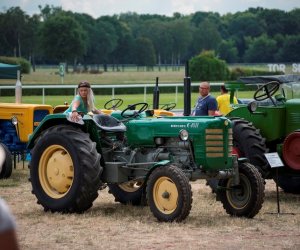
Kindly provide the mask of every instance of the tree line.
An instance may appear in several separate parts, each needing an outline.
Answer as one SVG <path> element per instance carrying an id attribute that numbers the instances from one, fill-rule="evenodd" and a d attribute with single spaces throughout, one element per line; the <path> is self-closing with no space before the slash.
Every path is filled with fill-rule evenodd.
<path id="1" fill-rule="evenodd" d="M 96 19 L 87 14 L 64 11 L 61 7 L 47 6 L 39 6 L 40 14 L 28 15 L 20 7 L 13 7 L 0 13 L 0 55 L 5 56 L 23 57 L 29 60 L 32 65 L 65 62 L 75 66 L 79 63 L 83 65 L 132 64 L 149 66 L 166 64 L 179 65 L 204 51 L 214 51 L 217 56 L 228 63 L 298 62 L 300 55 L 300 7 L 287 12 L 278 9 L 250 8 L 244 12 L 230 13 L 224 15 L 214 12 L 205 12 L 199 11 L 189 15 L 174 13 L 172 17 L 161 15 L 139 14 L 130 12 L 109 16 L 101 16 Z"/>

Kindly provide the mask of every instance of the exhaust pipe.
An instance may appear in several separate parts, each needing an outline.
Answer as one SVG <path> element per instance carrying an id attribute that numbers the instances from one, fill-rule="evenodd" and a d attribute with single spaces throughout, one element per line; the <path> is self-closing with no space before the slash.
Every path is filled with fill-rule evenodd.
<path id="1" fill-rule="evenodd" d="M 190 116 L 191 114 L 191 78 L 187 75 L 189 75 L 189 64 L 187 60 L 185 68 L 184 86 L 184 111 L 183 115 L 186 116 Z"/>
<path id="2" fill-rule="evenodd" d="M 20 80 L 20 70 L 18 70 L 17 73 L 17 79 L 15 89 L 15 103 L 21 103 L 22 101 L 22 84 Z"/>
<path id="3" fill-rule="evenodd" d="M 156 85 L 153 92 L 153 109 L 159 109 L 159 94 L 158 81 L 158 77 L 156 77 Z"/>

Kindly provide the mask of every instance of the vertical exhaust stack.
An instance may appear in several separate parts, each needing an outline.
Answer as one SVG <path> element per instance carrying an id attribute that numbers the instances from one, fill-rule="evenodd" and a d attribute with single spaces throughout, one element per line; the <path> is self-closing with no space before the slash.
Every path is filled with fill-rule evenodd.
<path id="1" fill-rule="evenodd" d="M 156 77 L 156 85 L 153 92 L 153 109 L 159 109 L 159 94 L 158 81 L 158 77 Z"/>
<path id="2" fill-rule="evenodd" d="M 22 101 L 22 84 L 20 80 L 20 70 L 18 70 L 17 73 L 17 78 L 15 90 L 15 103 L 21 103 Z"/>
<path id="3" fill-rule="evenodd" d="M 184 86 L 184 110 L 183 115 L 186 116 L 190 116 L 191 114 L 191 78 L 189 76 L 189 64 L 187 60 L 185 68 Z"/>

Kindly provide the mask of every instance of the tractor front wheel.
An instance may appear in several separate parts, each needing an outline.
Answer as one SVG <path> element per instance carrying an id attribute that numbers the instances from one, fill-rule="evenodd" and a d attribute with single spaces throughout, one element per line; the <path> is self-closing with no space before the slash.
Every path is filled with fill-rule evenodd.
<path id="1" fill-rule="evenodd" d="M 237 186 L 234 182 L 234 177 L 227 179 L 220 179 L 219 184 L 220 188 L 218 192 L 218 196 L 220 200 L 223 204 L 223 206 L 227 213 L 234 216 L 253 218 L 257 214 L 261 208 L 264 200 L 264 181 L 259 172 L 254 166 L 248 163 L 241 163 L 239 166 L 239 176 L 240 182 Z"/>
<path id="2" fill-rule="evenodd" d="M 83 212 L 91 207 L 93 202 L 98 197 L 98 190 L 101 184 L 100 175 L 103 169 L 100 164 L 100 155 L 97 151 L 95 142 L 91 141 L 88 134 L 83 132 L 81 129 L 65 125 L 61 125 L 51 127 L 44 131 L 37 140 L 31 152 L 32 157 L 30 164 L 30 179 L 32 186 L 32 191 L 37 198 L 37 202 L 43 206 L 45 211 L 49 210 L 53 212 L 74 212 L 79 213 Z"/>
<path id="3" fill-rule="evenodd" d="M 189 214 L 191 209 L 192 199 L 192 195 L 191 186 L 188 179 L 182 171 L 177 167 L 173 165 L 169 165 L 156 168 L 151 174 L 148 181 L 146 190 L 147 198 L 148 203 L 153 214 L 159 221 L 170 222 L 174 221 L 179 222 L 185 219 Z"/>

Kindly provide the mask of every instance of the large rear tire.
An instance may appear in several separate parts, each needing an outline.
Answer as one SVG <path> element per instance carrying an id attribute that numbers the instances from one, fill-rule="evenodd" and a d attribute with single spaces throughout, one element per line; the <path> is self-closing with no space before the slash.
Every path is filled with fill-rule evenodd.
<path id="1" fill-rule="evenodd" d="M 0 165 L 1 163 L 0 170 L 0 179 L 3 179 L 8 178 L 11 176 L 12 172 L 12 157 L 11 153 L 8 148 L 7 148 L 5 144 L 1 143 L 0 144 Z"/>
<path id="2" fill-rule="evenodd" d="M 253 165 L 258 169 L 261 174 L 263 178 L 271 178 L 271 169 L 264 155 L 268 150 L 266 146 L 266 140 L 261 135 L 259 129 L 257 129 L 249 122 L 243 119 L 237 118 L 230 118 L 233 122 L 233 145 L 234 149 L 238 152 L 238 157 L 246 157 L 252 165 Z"/>
<path id="3" fill-rule="evenodd" d="M 191 209 L 192 199 L 192 195 L 191 186 L 188 179 L 182 171 L 177 167 L 173 165 L 169 165 L 156 168 L 151 174 L 148 181 L 146 191 L 147 199 L 150 209 L 153 214 L 159 221 L 170 222 L 174 221 L 179 222 L 185 219 L 189 214 Z"/>
<path id="4" fill-rule="evenodd" d="M 257 214 L 261 208 L 264 200 L 264 183 L 263 179 L 257 169 L 252 165 L 248 163 L 240 163 L 239 166 L 239 172 L 240 184 L 236 186 L 234 183 L 234 178 L 232 177 L 228 179 L 222 179 L 218 182 L 221 188 L 218 192 L 218 196 L 220 200 L 223 204 L 223 206 L 227 213 L 234 216 L 253 218 Z"/>
<path id="5" fill-rule="evenodd" d="M 98 190 L 101 183 L 100 176 L 103 169 L 100 164 L 100 155 L 97 151 L 95 142 L 91 141 L 88 134 L 79 129 L 72 126 L 64 125 L 58 125 L 45 130 L 37 140 L 31 152 L 32 157 L 30 164 L 30 179 L 32 186 L 32 191 L 35 195 L 38 203 L 44 207 L 45 211 L 49 210 L 53 212 L 74 212 L 79 213 L 83 212 L 91 207 L 93 202 L 98 197 Z"/>
<path id="6" fill-rule="evenodd" d="M 298 173 L 298 175 L 286 174 L 279 174 L 278 179 L 278 181 L 276 177 L 274 177 L 274 180 L 278 185 L 280 187 L 284 190 L 284 192 L 295 194 L 300 194 L 300 177 Z"/>
<path id="7" fill-rule="evenodd" d="M 137 206 L 142 205 L 146 205 L 145 192 L 144 181 L 142 180 L 140 181 L 132 181 L 120 184 L 108 184 L 109 189 L 109 193 L 110 193 L 115 197 L 115 201 L 124 204 L 131 204 Z"/>

